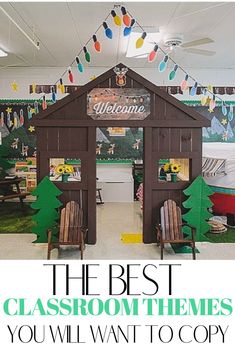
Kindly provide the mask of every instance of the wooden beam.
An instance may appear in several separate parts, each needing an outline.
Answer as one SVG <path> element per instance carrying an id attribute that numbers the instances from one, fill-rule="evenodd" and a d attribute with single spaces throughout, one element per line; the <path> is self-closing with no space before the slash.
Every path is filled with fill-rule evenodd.
<path id="1" fill-rule="evenodd" d="M 54 119 L 52 120 L 48 119 L 44 119 L 35 121 L 34 125 L 37 127 L 87 127 L 91 126 L 100 127 L 110 127 L 108 126 L 117 127 L 137 127 L 135 126 L 142 127 L 169 127 L 173 128 L 176 127 L 185 128 L 208 127 L 211 125 L 209 120 L 206 119 L 202 121 L 184 120 L 151 120 L 147 118 L 144 120 L 91 120 L 80 120 L 72 119 L 74 120 L 68 119 Z"/>

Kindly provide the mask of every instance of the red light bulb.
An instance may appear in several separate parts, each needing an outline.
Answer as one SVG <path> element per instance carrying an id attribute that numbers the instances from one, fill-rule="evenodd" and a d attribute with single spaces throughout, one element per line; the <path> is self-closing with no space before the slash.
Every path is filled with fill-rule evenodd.
<path id="1" fill-rule="evenodd" d="M 181 90 L 183 91 L 187 89 L 188 87 L 188 81 L 189 75 L 188 77 L 187 73 L 184 79 L 181 84 Z"/>
<path id="2" fill-rule="evenodd" d="M 70 67 L 68 70 L 68 77 L 70 82 L 73 83 L 74 81 L 73 75 Z"/>
<path id="3" fill-rule="evenodd" d="M 158 49 L 158 45 L 155 45 L 154 48 L 150 53 L 148 57 L 148 61 L 151 62 L 153 62 L 156 57 L 156 54 Z"/>
<path id="4" fill-rule="evenodd" d="M 126 27 L 130 27 L 131 22 L 131 18 L 127 13 L 125 7 L 121 7 L 121 11 L 123 16 L 122 18 L 123 22 Z"/>
<path id="5" fill-rule="evenodd" d="M 45 110 L 47 109 L 47 104 L 45 95 L 43 95 L 42 105 L 42 109 Z"/>
<path id="6" fill-rule="evenodd" d="M 97 52 L 101 52 L 101 46 L 100 41 L 99 43 L 98 41 L 94 43 L 94 47 Z"/>
<path id="7" fill-rule="evenodd" d="M 101 45 L 99 41 L 97 39 L 96 35 L 93 35 L 94 47 L 97 52 L 101 52 Z"/>
<path id="8" fill-rule="evenodd" d="M 126 14 L 125 14 L 122 19 L 123 19 L 123 23 L 128 27 L 130 26 L 131 20 L 130 16 Z"/>

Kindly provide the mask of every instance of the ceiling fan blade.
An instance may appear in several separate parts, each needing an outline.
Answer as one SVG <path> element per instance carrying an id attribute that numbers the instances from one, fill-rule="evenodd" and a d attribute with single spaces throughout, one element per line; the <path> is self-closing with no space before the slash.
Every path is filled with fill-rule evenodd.
<path id="1" fill-rule="evenodd" d="M 212 43 L 215 41 L 210 38 L 202 38 L 200 39 L 199 39 L 188 42 L 181 44 L 181 47 L 185 48 L 195 46 L 207 44 Z"/>
<path id="2" fill-rule="evenodd" d="M 148 53 L 143 53 L 132 56 L 131 58 L 145 58 L 149 55 L 149 51 Z"/>
<path id="3" fill-rule="evenodd" d="M 183 49 L 183 51 L 188 53 L 201 55 L 208 56 L 212 56 L 216 54 L 216 52 L 214 51 L 205 50 L 201 49 L 191 48 L 186 48 L 188 49 Z"/>

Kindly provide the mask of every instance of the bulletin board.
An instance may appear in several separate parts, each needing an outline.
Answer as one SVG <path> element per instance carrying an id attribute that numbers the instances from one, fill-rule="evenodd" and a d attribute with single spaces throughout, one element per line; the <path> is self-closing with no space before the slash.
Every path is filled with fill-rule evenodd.
<path id="1" fill-rule="evenodd" d="M 211 127 L 203 127 L 202 132 L 203 142 L 214 142 L 235 143 L 235 120 L 233 110 L 235 103 L 234 101 L 230 101 L 225 103 L 231 108 L 227 108 L 229 113 L 225 116 L 222 111 L 221 106 L 216 106 L 211 112 L 207 106 L 202 106 L 200 101 L 184 101 L 184 103 L 188 105 L 193 106 L 195 110 L 208 119 L 211 123 Z"/>
<path id="2" fill-rule="evenodd" d="M 31 123 L 31 118 L 42 110 L 41 103 L 40 101 L 30 100 L 0 100 L 0 144 L 7 147 L 9 151 L 8 158 L 19 158 L 36 157 L 36 140 L 35 127 Z"/>

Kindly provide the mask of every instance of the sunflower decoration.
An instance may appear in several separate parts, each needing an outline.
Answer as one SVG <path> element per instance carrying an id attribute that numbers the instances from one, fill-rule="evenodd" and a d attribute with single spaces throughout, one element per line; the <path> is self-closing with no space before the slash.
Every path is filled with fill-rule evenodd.
<path id="1" fill-rule="evenodd" d="M 170 168 L 172 173 L 179 173 L 180 169 L 180 165 L 179 165 L 175 163 L 174 163 L 172 164 L 171 164 Z"/>
<path id="2" fill-rule="evenodd" d="M 61 175 L 66 174 L 70 174 L 74 172 L 73 166 L 72 165 L 60 164 L 55 168 L 56 175 L 57 174 Z"/>
<path id="3" fill-rule="evenodd" d="M 73 166 L 71 165 L 64 165 L 64 169 L 66 174 L 70 174 L 74 172 Z"/>
<path id="4" fill-rule="evenodd" d="M 163 168 L 165 173 L 171 172 L 170 171 L 170 163 L 165 163 L 167 164 L 164 164 Z"/>
<path id="5" fill-rule="evenodd" d="M 60 174 L 58 175 L 64 174 L 65 171 L 64 166 L 63 164 L 59 164 L 55 169 L 56 174 Z"/>

